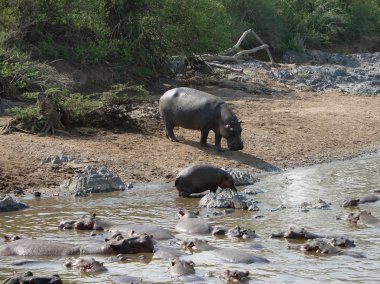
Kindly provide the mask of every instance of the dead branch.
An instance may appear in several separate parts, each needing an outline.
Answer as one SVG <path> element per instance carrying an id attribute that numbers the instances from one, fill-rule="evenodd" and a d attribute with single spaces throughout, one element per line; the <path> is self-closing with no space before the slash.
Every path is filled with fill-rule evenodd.
<path id="1" fill-rule="evenodd" d="M 209 62 L 208 65 L 219 68 L 224 69 L 231 70 L 229 71 L 241 72 L 239 73 L 243 72 L 243 69 L 239 68 L 235 68 L 227 66 L 220 64 Z"/>
<path id="2" fill-rule="evenodd" d="M 272 65 L 275 65 L 275 62 L 269 50 L 269 45 L 265 44 L 259 36 L 251 29 L 249 29 L 243 33 L 237 42 L 232 48 L 228 49 L 222 53 L 221 57 L 226 61 L 227 61 L 229 57 L 229 61 L 234 61 L 235 58 L 235 60 L 242 55 L 254 53 L 260 50 L 265 49 L 268 56 L 270 60 Z M 240 46 L 243 41 L 248 34 L 249 34 L 252 33 L 259 42 L 260 42 L 261 46 L 248 50 L 244 50 L 238 51 L 240 50 Z"/>

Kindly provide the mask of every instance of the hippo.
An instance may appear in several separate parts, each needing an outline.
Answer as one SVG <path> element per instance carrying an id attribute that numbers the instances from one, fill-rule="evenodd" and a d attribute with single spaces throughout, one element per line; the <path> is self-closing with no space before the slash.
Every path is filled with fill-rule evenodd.
<path id="1" fill-rule="evenodd" d="M 349 213 L 349 215 L 347 217 L 347 221 L 348 221 L 355 224 L 359 226 L 379 227 L 380 227 L 380 219 L 377 218 L 372 215 L 371 212 L 363 211 L 359 211 L 361 212 Z"/>
<path id="2" fill-rule="evenodd" d="M 303 228 L 299 229 L 295 229 L 291 228 L 288 231 L 284 232 L 273 233 L 271 234 L 271 238 L 278 238 L 295 239 L 299 239 L 306 240 L 310 239 L 321 238 L 322 236 L 309 232 Z"/>
<path id="3" fill-rule="evenodd" d="M 4 241 L 9 242 L 18 240 L 23 239 L 23 237 L 18 235 L 4 235 Z"/>
<path id="4" fill-rule="evenodd" d="M 181 87 L 169 90 L 162 95 L 159 101 L 159 109 L 165 128 L 167 138 L 171 141 L 178 142 L 174 134 L 173 130 L 176 125 L 187 129 L 200 130 L 201 134 L 200 145 L 203 147 L 208 147 L 207 142 L 207 137 L 211 129 L 215 134 L 215 146 L 217 151 L 222 151 L 221 144 L 222 136 L 226 139 L 229 150 L 234 151 L 243 150 L 243 142 L 241 138 L 241 131 L 242 133 L 241 123 L 235 114 L 223 100 L 211 94 L 190 88 Z"/>
<path id="5" fill-rule="evenodd" d="M 133 232 L 138 235 L 139 234 L 147 234 L 152 237 L 156 240 L 163 240 L 172 239 L 174 236 L 167 230 L 157 225 L 151 224 L 138 224 L 134 223 L 114 224 L 108 223 L 96 217 L 96 213 L 89 216 L 84 215 L 78 220 L 65 220 L 60 222 L 59 227 L 61 229 L 66 229 L 89 230 L 104 230 L 112 233 L 116 232 L 120 232 L 124 234 L 129 234 Z"/>
<path id="6" fill-rule="evenodd" d="M 181 210 L 179 212 L 179 217 L 180 219 L 175 228 L 179 232 L 190 234 L 201 234 L 224 235 L 227 230 L 221 227 L 213 227 L 209 225 L 206 221 L 198 217 L 199 213 L 197 210 L 197 212 L 187 211 L 185 212 Z"/>
<path id="7" fill-rule="evenodd" d="M 176 279 L 186 283 L 187 282 L 192 282 L 201 281 L 205 280 L 202 277 L 195 275 L 195 269 L 194 267 L 195 265 L 193 261 L 189 261 L 181 260 L 177 258 L 171 260 L 171 265 L 168 270 L 171 276 Z"/>
<path id="8" fill-rule="evenodd" d="M 188 197 L 194 193 L 200 193 L 208 190 L 215 193 L 219 187 L 224 188 L 230 188 L 236 191 L 234 178 L 226 171 L 220 168 L 210 165 L 194 165 L 186 168 L 180 171 L 177 176 L 175 180 L 175 186 L 178 191 L 179 196 Z"/>
<path id="9" fill-rule="evenodd" d="M 240 238 L 247 239 L 254 238 L 258 237 L 254 230 L 248 229 L 244 229 L 239 226 L 235 226 L 234 228 L 228 230 L 227 235 L 227 236 L 235 238 Z"/>
<path id="10" fill-rule="evenodd" d="M 365 258 L 365 256 L 359 253 L 343 250 L 333 245 L 329 242 L 324 239 L 317 238 L 315 239 L 309 239 L 306 244 L 298 245 L 290 245 L 289 244 L 288 249 L 292 249 L 299 250 L 306 252 L 313 252 L 318 254 L 331 255 L 345 255 L 358 258 Z"/>
<path id="11" fill-rule="evenodd" d="M 103 226 L 102 226 L 98 224 L 99 222 L 97 218 L 95 213 L 90 216 L 84 215 L 78 220 L 65 220 L 60 222 L 59 227 L 61 229 L 67 229 L 88 230 L 95 230 L 102 231 L 104 230 Z"/>
<path id="12" fill-rule="evenodd" d="M 107 268 L 105 268 L 102 262 L 97 261 L 93 258 L 87 259 L 79 257 L 80 258 L 72 258 L 66 259 L 65 263 L 63 264 L 68 268 L 75 268 L 81 272 L 86 273 L 98 273 L 102 272 L 107 271 Z"/>
<path id="13" fill-rule="evenodd" d="M 26 284 L 61 284 L 63 283 L 59 275 L 55 274 L 51 276 L 34 276 L 32 272 L 29 271 L 25 273 L 21 275 L 22 274 L 16 274 L 9 278 L 2 283 L 7 284 L 21 284 L 19 283 Z"/>
<path id="14" fill-rule="evenodd" d="M 375 195 L 371 194 L 362 197 L 358 199 L 355 199 L 345 200 L 342 206 L 343 207 L 352 207 L 360 205 L 358 204 L 371 203 L 376 202 L 380 200 L 380 196 L 379 195 Z"/>
<path id="15" fill-rule="evenodd" d="M 213 271 L 207 272 L 206 275 L 208 277 L 217 277 L 222 280 L 223 283 L 248 283 L 251 279 L 249 276 L 249 271 L 240 271 L 236 270 L 232 271 L 227 269 L 227 270 L 218 273 Z"/>
<path id="16" fill-rule="evenodd" d="M 284 232 L 276 233 L 272 233 L 271 236 L 273 238 L 285 238 L 288 240 L 307 240 L 318 239 L 323 240 L 329 244 L 333 246 L 340 247 L 356 247 L 355 243 L 351 240 L 342 236 L 337 236 L 321 235 L 309 232 L 303 228 L 299 229 L 295 229 L 291 228 L 288 231 Z"/>
<path id="17" fill-rule="evenodd" d="M 147 235 L 142 235 L 138 237 L 126 238 L 118 236 L 107 241 L 106 244 L 98 247 L 85 247 L 77 246 L 59 241 L 44 240 L 38 239 L 25 239 L 17 240 L 7 244 L 0 246 L 0 256 L 11 256 L 15 255 L 30 256 L 68 256 L 88 254 L 117 254 L 121 253 L 125 254 L 129 254 L 144 252 L 153 252 L 154 246 L 151 238 Z"/>
<path id="18" fill-rule="evenodd" d="M 242 250 L 234 248 L 218 248 L 210 244 L 204 240 L 194 239 L 188 243 L 188 248 L 193 251 L 210 251 L 219 258 L 227 262 L 234 263 L 242 263 L 246 264 L 257 263 L 269 263 L 269 260 L 263 257 L 255 255 L 249 252 Z"/>

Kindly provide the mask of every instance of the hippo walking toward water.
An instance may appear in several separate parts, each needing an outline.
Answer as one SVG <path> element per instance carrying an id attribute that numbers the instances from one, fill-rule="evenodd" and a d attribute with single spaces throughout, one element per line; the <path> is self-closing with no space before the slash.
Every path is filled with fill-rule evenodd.
<path id="1" fill-rule="evenodd" d="M 173 130 L 176 125 L 187 129 L 200 130 L 201 134 L 200 145 L 207 148 L 207 138 L 210 130 L 213 130 L 215 134 L 215 146 L 218 151 L 222 151 L 221 146 L 221 141 L 222 137 L 226 138 L 228 147 L 232 151 L 243 150 L 243 143 L 241 137 L 242 128 L 240 122 L 235 114 L 223 100 L 208 93 L 193 89 L 181 87 L 169 90 L 159 99 L 159 108 L 165 127 L 167 138 L 172 141 L 179 142 L 174 134 Z"/>
<path id="2" fill-rule="evenodd" d="M 179 172 L 176 178 L 175 182 L 175 186 L 179 192 L 179 196 L 187 197 L 194 193 L 200 193 L 210 189 L 210 192 L 216 192 L 218 187 L 225 188 L 230 188 L 236 191 L 234 178 L 226 171 L 217 167 L 210 165 L 195 165 L 186 168 Z"/>

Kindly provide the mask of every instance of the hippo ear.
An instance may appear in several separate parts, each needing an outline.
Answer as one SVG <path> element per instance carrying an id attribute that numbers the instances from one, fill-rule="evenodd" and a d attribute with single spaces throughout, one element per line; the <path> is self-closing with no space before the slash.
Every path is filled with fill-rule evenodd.
<path id="1" fill-rule="evenodd" d="M 175 265 L 175 261 L 171 261 L 171 265 L 174 266 Z"/>
<path id="2" fill-rule="evenodd" d="M 179 213 L 182 217 L 183 216 L 186 214 L 181 210 L 180 209 Z"/>

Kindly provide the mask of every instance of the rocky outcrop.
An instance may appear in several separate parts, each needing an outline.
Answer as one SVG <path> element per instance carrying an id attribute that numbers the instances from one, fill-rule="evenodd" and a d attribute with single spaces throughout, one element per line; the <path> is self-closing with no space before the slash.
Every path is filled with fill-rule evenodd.
<path id="1" fill-rule="evenodd" d="M 243 170 L 236 168 L 229 168 L 227 167 L 222 169 L 228 172 L 234 178 L 236 187 L 237 186 L 244 185 L 251 185 L 257 182 L 258 182 L 258 180 L 254 175 L 253 173 L 245 170 Z"/>
<path id="2" fill-rule="evenodd" d="M 0 212 L 16 211 L 19 210 L 24 209 L 29 207 L 29 206 L 25 204 L 20 202 L 12 197 L 8 195 L 7 195 L 0 197 Z"/>
<path id="3" fill-rule="evenodd" d="M 121 178 L 112 174 L 107 168 L 103 167 L 98 170 L 90 166 L 87 166 L 83 173 L 69 180 L 66 180 L 61 186 L 61 187 L 69 190 L 73 195 L 78 196 L 85 196 L 89 194 L 103 192 L 108 192 L 121 190 L 125 190 L 127 187 L 121 179 Z"/>
<path id="4" fill-rule="evenodd" d="M 216 208 L 229 208 L 242 209 L 252 211 L 257 211 L 259 210 L 256 204 L 259 203 L 253 199 L 252 196 L 240 192 L 236 192 L 231 189 L 225 189 L 221 191 L 214 193 L 209 193 L 204 196 L 199 202 L 199 207 Z"/>

